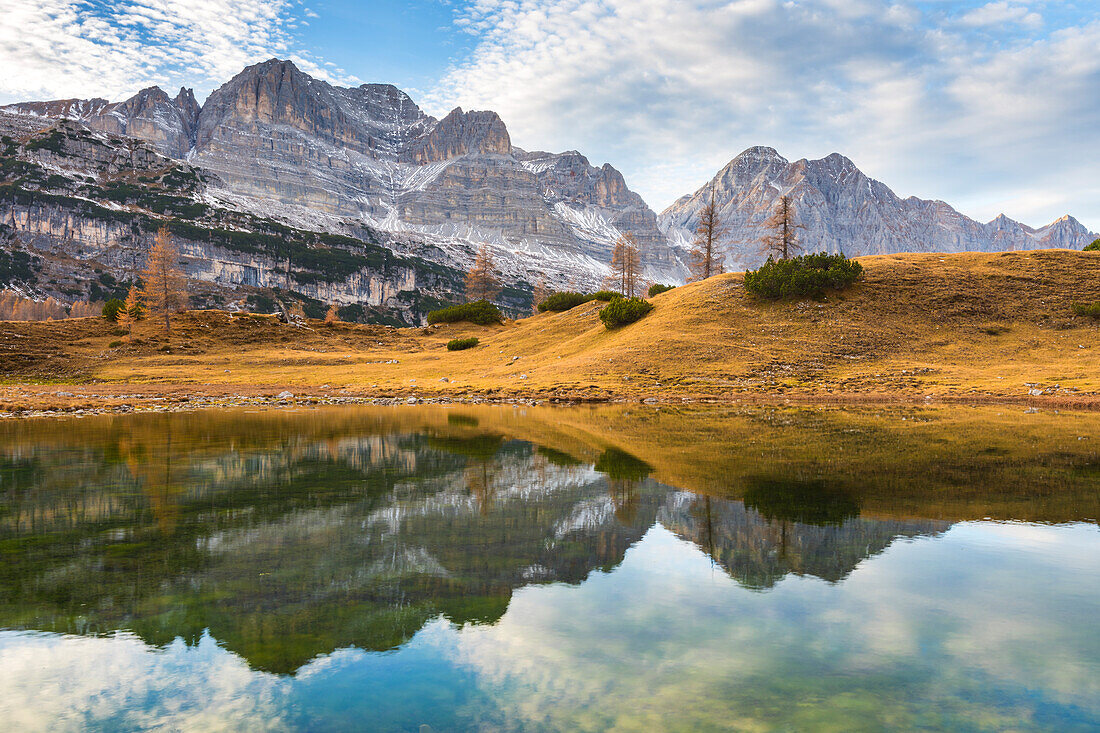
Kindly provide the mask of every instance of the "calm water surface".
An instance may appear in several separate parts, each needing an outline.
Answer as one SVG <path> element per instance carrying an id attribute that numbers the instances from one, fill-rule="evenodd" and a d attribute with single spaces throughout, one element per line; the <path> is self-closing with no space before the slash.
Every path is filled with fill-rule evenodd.
<path id="1" fill-rule="evenodd" d="M 719 410 L 443 407 L 207 413 L 0 424 L 0 729 L 25 731 L 130 730 L 619 730 L 1009 730 L 1100 731 L 1100 414 L 1029 414 L 1018 408 L 922 409 L 727 408 Z"/>

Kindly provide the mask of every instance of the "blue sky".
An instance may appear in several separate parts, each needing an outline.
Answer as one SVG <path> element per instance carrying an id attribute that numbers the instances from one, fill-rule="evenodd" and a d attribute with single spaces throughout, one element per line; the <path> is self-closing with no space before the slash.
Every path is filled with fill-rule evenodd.
<path id="1" fill-rule="evenodd" d="M 1100 3 L 1008 0 L 966 2 L 895 0 L 425 0 L 406 2 L 267 0 L 6 0 L 0 35 L 0 102 L 28 99 L 101 96 L 118 100 L 149 84 L 194 86 L 200 99 L 247 64 L 274 56 L 293 58 L 306 71 L 336 83 L 391 82 L 405 89 L 433 115 L 458 107 L 497 110 L 508 125 L 516 145 L 530 149 L 580 149 L 595 163 L 612 162 L 657 211 L 701 185 L 741 149 L 770 144 L 791 160 L 840 152 L 900 194 L 942 199 L 983 221 L 1002 213 L 1037 226 L 1069 213 L 1100 231 Z"/>

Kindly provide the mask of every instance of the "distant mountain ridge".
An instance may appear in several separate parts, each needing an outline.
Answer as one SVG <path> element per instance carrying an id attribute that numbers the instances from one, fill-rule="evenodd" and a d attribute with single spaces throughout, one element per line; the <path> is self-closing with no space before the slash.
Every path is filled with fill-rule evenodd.
<path id="1" fill-rule="evenodd" d="M 344 88 L 313 78 L 288 61 L 273 59 L 245 68 L 199 103 L 186 87 L 173 96 L 153 85 L 121 103 L 91 98 L 19 103 L 0 108 L 4 170 L 0 176 L 0 232 L 33 257 L 48 253 L 49 271 L 25 292 L 75 298 L 100 292 L 72 262 L 83 259 L 122 282 L 121 258 L 141 247 L 163 220 L 198 238 L 183 243 L 192 258 L 192 277 L 215 283 L 227 300 L 240 288 L 295 291 L 315 301 L 368 307 L 373 318 L 384 311 L 407 323 L 422 317 L 425 309 L 460 297 L 461 277 L 480 245 L 490 246 L 506 283 L 503 302 L 520 312 L 539 279 L 552 288 L 593 289 L 603 285 L 614 241 L 626 233 L 641 243 L 647 280 L 682 283 L 699 211 L 713 191 L 728 233 L 728 270 L 757 266 L 762 225 L 784 192 L 794 197 L 805 249 L 860 255 L 906 252 L 988 251 L 1058 247 L 1079 249 L 1097 237 L 1070 216 L 1036 230 L 1002 216 L 983 225 L 942 202 L 899 197 L 839 154 L 791 163 L 769 147 L 753 147 L 738 155 L 707 184 L 657 215 L 611 164 L 595 166 L 577 150 L 554 153 L 516 148 L 503 120 L 495 112 L 455 109 L 439 120 L 425 113 L 408 94 L 387 83 Z M 314 258 L 311 249 L 334 242 L 332 253 Z"/>
<path id="2" fill-rule="evenodd" d="M 1080 249 L 1098 237 L 1069 215 L 1037 230 L 1002 216 L 984 224 L 970 219 L 942 201 L 898 197 L 888 186 L 863 174 L 850 159 L 836 153 L 819 160 L 787 161 L 774 148 L 760 146 L 746 149 L 718 172 L 711 182 L 678 200 L 659 215 L 659 226 L 672 243 L 686 248 L 691 243 L 701 209 L 709 202 L 712 188 L 720 219 L 729 230 L 726 240 L 729 267 L 736 270 L 756 266 L 764 259 L 758 247 L 764 224 L 782 194 L 791 195 L 802 230 L 798 234 L 805 251 L 822 251 L 857 256 L 903 252 L 934 252 L 991 251 L 1054 248 Z"/>

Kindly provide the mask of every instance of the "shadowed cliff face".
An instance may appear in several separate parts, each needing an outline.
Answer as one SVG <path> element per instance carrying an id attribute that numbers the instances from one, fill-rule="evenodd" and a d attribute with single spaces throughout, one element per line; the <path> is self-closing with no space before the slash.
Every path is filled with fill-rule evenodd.
<path id="1" fill-rule="evenodd" d="M 765 412 L 738 416 L 757 436 L 749 455 L 770 455 L 765 474 L 757 465 L 748 474 L 734 462 L 714 473 L 715 482 L 744 486 L 744 498 L 690 493 L 654 480 L 659 474 L 691 469 L 674 463 L 681 451 L 635 453 L 608 440 L 631 446 L 637 425 L 619 418 L 626 432 L 613 436 L 592 421 L 593 437 L 557 419 L 578 412 L 520 416 L 511 409 L 365 408 L 296 413 L 203 413 L 0 424 L 0 626 L 95 635 L 130 629 L 152 644 L 197 643 L 207 632 L 258 669 L 289 674 L 316 656 L 349 646 L 378 651 L 400 647 L 426 623 L 441 616 L 458 625 L 497 624 L 518 589 L 535 583 L 582 583 L 594 573 L 613 571 L 641 538 L 659 525 L 691 545 L 744 587 L 765 592 L 792 574 L 839 583 L 898 539 L 938 535 L 951 527 L 938 500 L 941 477 L 884 463 L 881 477 L 900 512 L 883 517 L 882 487 L 851 481 L 836 471 L 810 480 L 820 434 L 831 450 L 849 447 L 841 430 L 833 440 L 828 420 L 774 422 Z M 1030 442 L 1021 457 L 1010 452 L 981 458 L 1015 467 L 1004 475 L 974 466 L 968 452 L 940 470 L 969 486 L 968 513 L 980 518 L 1015 491 L 1065 494 L 1060 520 L 1088 518 L 1096 457 L 1087 450 L 1072 454 L 1032 456 Z M 661 431 L 671 447 L 697 434 L 699 416 L 662 418 Z M 715 427 L 730 428 L 729 418 L 716 415 Z M 803 446 L 787 456 L 788 444 Z"/>

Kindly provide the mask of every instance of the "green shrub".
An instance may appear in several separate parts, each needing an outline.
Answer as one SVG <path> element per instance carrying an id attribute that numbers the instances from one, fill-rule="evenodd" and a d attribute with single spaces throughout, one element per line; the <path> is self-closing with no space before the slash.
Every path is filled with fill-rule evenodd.
<path id="1" fill-rule="evenodd" d="M 474 302 L 452 306 L 429 312 L 427 318 L 428 324 L 445 323 L 450 323 L 466 321 L 480 325 L 500 324 L 503 320 L 500 310 L 493 304 L 485 300 L 480 300 Z"/>
<path id="2" fill-rule="evenodd" d="M 648 290 L 648 296 L 652 297 L 658 294 L 674 289 L 677 286 L 654 283 Z"/>
<path id="3" fill-rule="evenodd" d="M 146 315 L 146 308 L 142 303 L 138 302 L 129 308 L 129 315 L 133 321 L 143 321 Z"/>
<path id="4" fill-rule="evenodd" d="M 1090 303 L 1075 303 L 1072 308 L 1077 315 L 1099 319 L 1100 319 L 1100 301 Z"/>
<path id="5" fill-rule="evenodd" d="M 605 302 L 609 302 L 613 299 L 623 297 L 620 293 L 614 291 L 603 290 L 592 293 L 587 299 Z"/>
<path id="6" fill-rule="evenodd" d="M 613 299 L 613 300 L 600 311 L 600 318 L 608 329 L 614 329 L 637 321 L 653 310 L 653 305 L 644 299 L 638 298 L 619 298 Z"/>
<path id="7" fill-rule="evenodd" d="M 786 260 L 770 260 L 757 270 L 746 272 L 744 282 L 746 290 L 758 296 L 773 299 L 808 296 L 819 297 L 827 290 L 840 290 L 862 277 L 863 269 L 861 264 L 848 259 L 843 255 L 830 255 L 822 253 L 806 255 Z"/>
<path id="8" fill-rule="evenodd" d="M 568 291 L 564 291 L 554 293 L 538 304 L 539 313 L 548 311 L 557 312 L 567 311 L 577 306 L 590 301 L 591 297 L 581 293 Z"/>
<path id="9" fill-rule="evenodd" d="M 478 345 L 479 341 L 478 337 L 469 337 L 467 338 L 457 338 L 448 342 L 446 346 L 447 350 L 452 351 L 458 351 L 472 348 Z"/>
<path id="10" fill-rule="evenodd" d="M 113 341 L 108 344 L 108 348 L 116 348 L 122 346 L 124 342 L 119 340 L 114 340 L 116 341 Z"/>
<path id="11" fill-rule="evenodd" d="M 1084 247 L 1084 251 L 1100 251 L 1100 237 L 1090 244 Z"/>
<path id="12" fill-rule="evenodd" d="M 112 298 L 105 303 L 102 310 L 103 317 L 110 322 L 117 322 L 119 314 L 125 307 L 125 302 L 117 298 Z"/>

